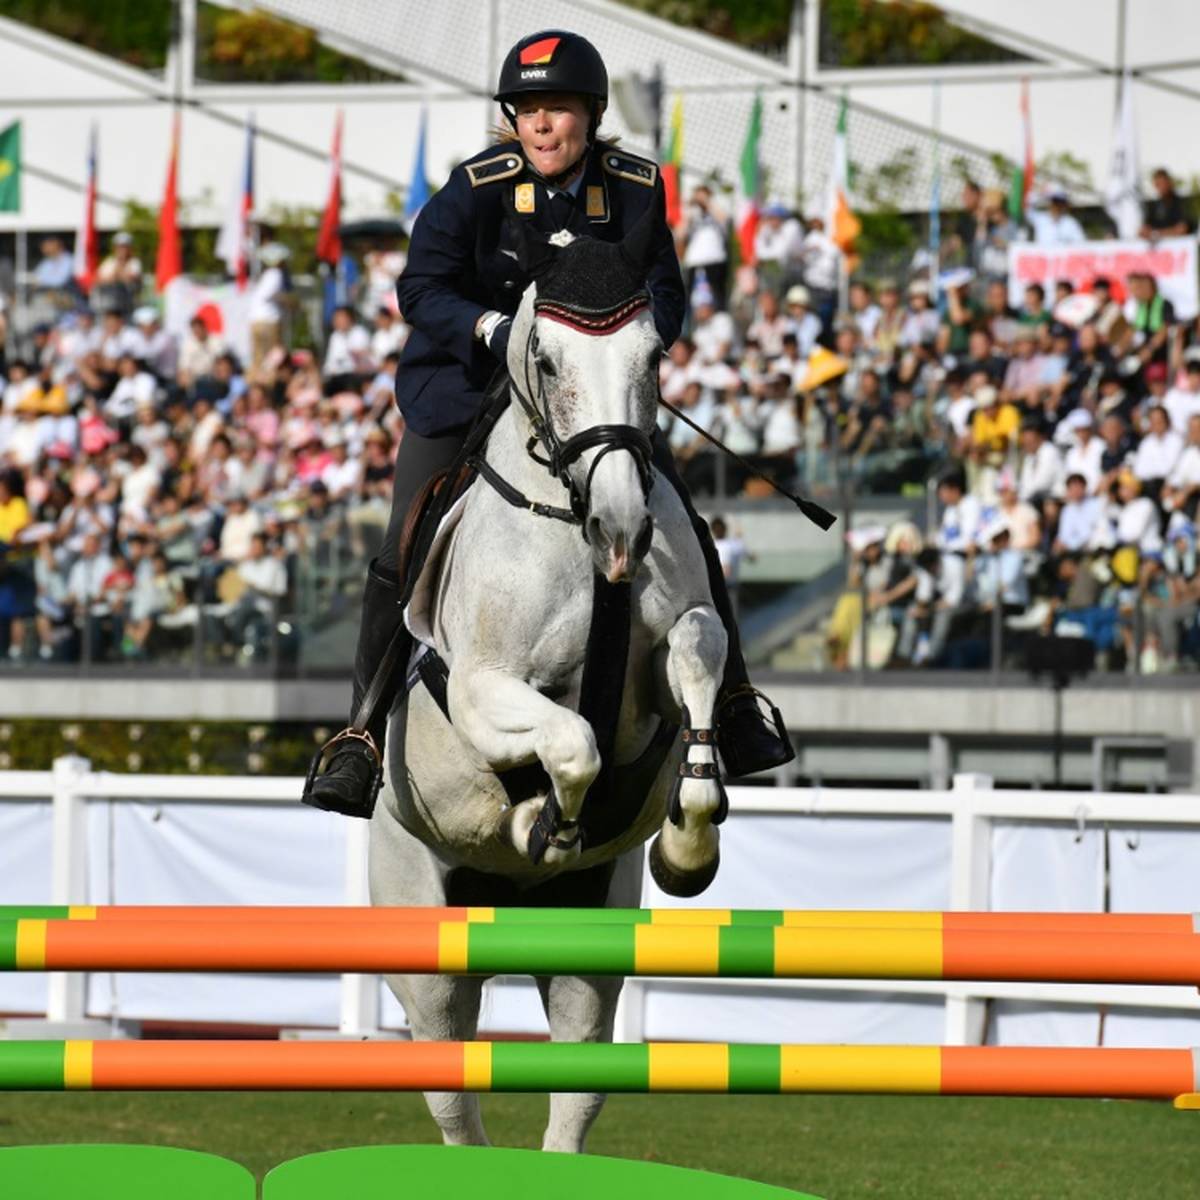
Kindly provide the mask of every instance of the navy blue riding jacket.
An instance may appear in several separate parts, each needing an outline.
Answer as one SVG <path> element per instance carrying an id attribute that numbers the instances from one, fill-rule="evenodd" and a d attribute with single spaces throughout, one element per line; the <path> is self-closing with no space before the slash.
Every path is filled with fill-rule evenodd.
<path id="1" fill-rule="evenodd" d="M 651 205 L 657 213 L 656 253 L 647 275 L 656 326 L 665 348 L 678 338 L 685 313 L 685 293 L 671 232 L 666 220 L 664 191 L 657 164 L 598 141 L 590 149 L 576 195 L 558 194 L 552 199 L 544 182 L 532 172 L 516 141 L 493 146 L 454 168 L 445 186 L 423 207 L 414 226 L 406 268 L 396 284 L 400 310 L 412 329 L 397 372 L 396 397 L 408 427 L 423 437 L 443 436 L 461 429 L 473 420 L 498 361 L 473 333 L 479 317 L 490 309 L 513 315 L 529 282 L 516 260 L 511 219 L 524 220 L 544 236 L 565 228 L 576 234 L 619 242 Z"/>

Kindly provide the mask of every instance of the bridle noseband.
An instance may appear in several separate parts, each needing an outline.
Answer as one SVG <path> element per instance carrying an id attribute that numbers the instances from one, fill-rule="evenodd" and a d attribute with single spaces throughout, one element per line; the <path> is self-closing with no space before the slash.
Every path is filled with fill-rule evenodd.
<path id="1" fill-rule="evenodd" d="M 524 389 L 511 380 L 510 387 L 534 430 L 526 445 L 527 454 L 559 480 L 568 491 L 570 509 L 558 509 L 529 502 L 480 458 L 475 464 L 484 476 L 510 502 L 539 514 L 580 525 L 585 542 L 593 478 L 603 457 L 618 450 L 628 451 L 635 459 L 644 499 L 648 499 L 654 480 L 651 437 L 634 424 L 608 424 L 592 426 L 562 441 L 554 428 L 545 393 L 544 372 L 537 367 L 538 338 L 535 320 L 530 322 L 523 360 Z M 649 306 L 650 294 L 643 289 L 612 309 L 593 311 L 550 300 L 534 302 L 534 312 L 593 336 L 615 332 Z M 601 447 L 590 466 L 582 490 L 577 486 L 568 469 L 588 450 Z"/>

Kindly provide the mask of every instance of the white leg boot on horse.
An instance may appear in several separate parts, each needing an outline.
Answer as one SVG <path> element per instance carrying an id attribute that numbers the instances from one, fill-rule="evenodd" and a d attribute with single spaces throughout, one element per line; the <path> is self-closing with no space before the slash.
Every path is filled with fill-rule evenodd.
<path id="1" fill-rule="evenodd" d="M 713 723 L 719 681 L 722 675 L 727 647 L 726 633 L 714 609 L 707 604 L 685 611 L 668 634 L 667 679 L 682 714 L 685 754 L 668 802 L 668 816 L 651 848 L 649 859 L 652 876 L 660 888 L 673 896 L 692 897 L 702 893 L 714 879 L 719 865 L 719 825 L 727 816 L 728 804 L 716 763 Z"/>

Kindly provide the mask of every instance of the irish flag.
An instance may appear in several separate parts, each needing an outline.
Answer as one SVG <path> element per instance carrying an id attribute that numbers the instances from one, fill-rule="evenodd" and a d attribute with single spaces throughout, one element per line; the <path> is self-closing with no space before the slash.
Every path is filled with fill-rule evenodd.
<path id="1" fill-rule="evenodd" d="M 666 215 L 668 223 L 673 227 L 678 225 L 682 218 L 682 209 L 680 191 L 680 173 L 682 161 L 683 131 L 682 124 L 683 118 L 681 97 L 676 95 L 672 111 L 669 136 L 661 168 L 666 200 Z"/>
<path id="2" fill-rule="evenodd" d="M 1033 183 L 1034 171 L 1032 136 L 1029 101 L 1028 80 L 1023 80 L 1020 101 L 1020 108 L 1023 144 L 1021 148 L 1019 160 L 1020 165 L 1014 166 L 1011 182 L 1008 209 L 1010 217 L 1017 222 L 1022 221 L 1027 205 L 1027 198 Z"/>
<path id="3" fill-rule="evenodd" d="M 756 93 L 740 160 L 740 174 L 741 192 L 737 216 L 738 236 L 742 263 L 752 265 L 756 262 L 755 245 L 755 235 L 758 227 L 762 186 L 762 173 L 759 158 L 759 146 L 762 129 L 762 103 L 760 94 Z"/>
<path id="4" fill-rule="evenodd" d="M 852 255 L 855 241 L 861 230 L 861 224 L 851 210 L 849 202 L 849 172 L 847 142 L 847 103 L 844 96 L 841 101 L 833 146 L 833 157 L 829 178 L 825 212 L 826 233 L 838 246 L 844 255 Z"/>

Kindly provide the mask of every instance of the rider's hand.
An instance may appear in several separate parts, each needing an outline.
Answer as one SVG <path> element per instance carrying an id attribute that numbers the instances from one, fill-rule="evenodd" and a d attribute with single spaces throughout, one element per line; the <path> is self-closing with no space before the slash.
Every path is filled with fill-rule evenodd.
<path id="1" fill-rule="evenodd" d="M 511 327 L 511 319 L 499 312 L 489 311 L 479 318 L 475 331 L 476 335 L 502 364 L 507 361 L 507 350 Z"/>

